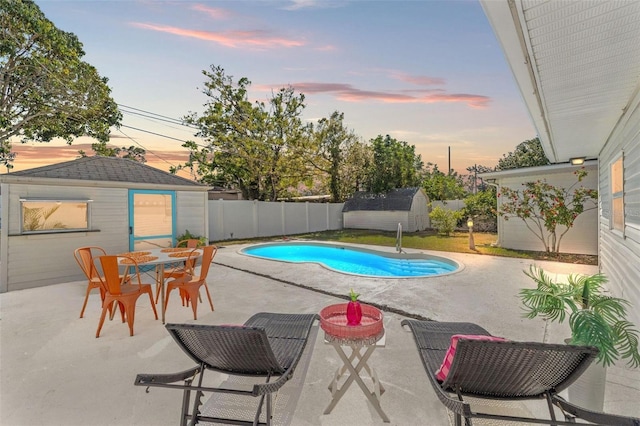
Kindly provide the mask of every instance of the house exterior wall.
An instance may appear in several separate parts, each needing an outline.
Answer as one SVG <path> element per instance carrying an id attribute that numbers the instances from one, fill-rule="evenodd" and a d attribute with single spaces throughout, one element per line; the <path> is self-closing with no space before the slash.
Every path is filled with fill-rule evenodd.
<path id="1" fill-rule="evenodd" d="M 597 208 L 585 212 L 577 218 L 572 229 L 567 232 L 561 240 L 560 251 L 565 253 L 598 255 L 598 217 Z M 544 246 L 542 242 L 526 225 L 521 219 L 512 217 L 507 220 L 498 216 L 498 243 L 501 247 L 521 250 L 544 251 Z M 568 188 L 577 181 L 572 169 L 559 173 L 541 173 L 537 175 L 516 176 L 499 178 L 497 183 L 502 187 L 507 187 L 518 190 L 523 188 L 522 183 L 544 179 L 551 185 Z M 589 173 L 580 184 L 589 188 L 597 188 L 598 175 L 596 166 L 588 167 Z M 503 203 L 503 199 L 498 196 L 498 208 Z M 558 234 L 565 230 L 564 226 L 558 226 Z M 545 231 L 545 238 L 549 234 Z"/>
<path id="2" fill-rule="evenodd" d="M 398 227 L 398 223 L 401 223 L 404 230 L 410 229 L 409 220 L 409 211 L 352 211 L 343 213 L 344 228 L 367 229 L 371 229 L 391 231 L 396 231 Z"/>
<path id="3" fill-rule="evenodd" d="M 627 300 L 632 304 L 628 308 L 629 318 L 636 326 L 640 326 L 640 95 L 637 91 L 635 98 L 600 154 L 599 189 L 600 200 L 599 205 L 599 237 L 600 241 L 599 258 L 601 271 L 609 278 L 609 287 L 616 296 Z M 624 233 L 611 229 L 611 206 L 610 167 L 612 162 L 623 153 L 624 177 L 624 212 L 625 220 Z"/>
<path id="4" fill-rule="evenodd" d="M 3 195 L 7 193 L 8 202 L 2 206 L 7 210 L 7 222 L 3 224 L 2 249 L 2 291 L 10 291 L 85 279 L 73 256 L 76 247 L 92 245 L 103 247 L 107 252 L 120 252 L 128 250 L 128 189 L 119 188 L 76 187 L 18 184 L 2 184 Z M 57 198 L 90 199 L 95 200 L 90 204 L 92 232 L 84 232 L 20 235 L 20 198 Z"/>
<path id="5" fill-rule="evenodd" d="M 108 254 L 129 251 L 128 202 L 128 188 L 65 186 L 13 183 L 3 183 L 1 188 L 3 200 L 2 225 L 0 244 L 0 292 L 11 291 L 85 279 L 84 275 L 74 260 L 73 253 L 76 248 L 83 246 L 99 246 L 105 249 Z M 20 235 L 20 198 L 33 198 L 90 199 L 91 231 L 63 233 Z M 194 233 L 208 236 L 207 205 L 207 192 L 176 191 L 178 233 L 184 227 Z"/>

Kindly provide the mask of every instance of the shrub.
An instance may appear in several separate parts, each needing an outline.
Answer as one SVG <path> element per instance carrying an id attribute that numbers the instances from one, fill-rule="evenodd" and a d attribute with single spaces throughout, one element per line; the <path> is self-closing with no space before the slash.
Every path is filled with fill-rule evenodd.
<path id="1" fill-rule="evenodd" d="M 463 217 L 463 212 L 456 210 L 450 210 L 437 206 L 432 211 L 429 215 L 431 222 L 432 228 L 436 229 L 439 234 L 449 236 L 455 230 L 457 222 Z"/>
<path id="2" fill-rule="evenodd" d="M 200 246 L 204 246 L 209 244 L 208 238 L 204 236 L 200 236 L 192 234 L 191 234 L 189 230 L 184 230 L 186 231 L 182 234 L 175 237 L 177 242 L 189 239 L 195 239 L 199 240 L 199 244 Z"/>

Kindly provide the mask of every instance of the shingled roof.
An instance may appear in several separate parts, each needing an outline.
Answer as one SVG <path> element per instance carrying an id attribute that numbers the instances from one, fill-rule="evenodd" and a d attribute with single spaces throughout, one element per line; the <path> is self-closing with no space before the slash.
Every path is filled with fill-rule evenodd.
<path id="1" fill-rule="evenodd" d="M 356 211 L 407 211 L 411 210 L 413 199 L 415 195 L 420 189 L 419 187 L 410 188 L 394 189 L 386 193 L 380 194 L 376 194 L 362 191 L 356 192 L 352 198 L 346 201 L 343 207 L 343 212 Z"/>
<path id="2" fill-rule="evenodd" d="M 112 157 L 93 156 L 91 157 L 84 157 L 74 160 L 31 169 L 13 172 L 6 175 L 39 178 L 68 179 L 94 181 L 139 183 L 173 186 L 206 186 L 179 176 L 174 175 L 144 164 L 128 159 Z"/>

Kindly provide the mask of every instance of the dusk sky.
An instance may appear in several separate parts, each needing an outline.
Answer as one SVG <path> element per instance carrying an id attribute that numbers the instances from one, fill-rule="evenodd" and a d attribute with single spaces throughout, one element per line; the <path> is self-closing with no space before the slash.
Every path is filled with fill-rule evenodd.
<path id="1" fill-rule="evenodd" d="M 495 166 L 501 155 L 513 150 L 517 144 L 536 135 L 516 85 L 482 8 L 477 1 L 330 1 L 320 0 L 276 1 L 75 1 L 35 0 L 46 16 L 60 29 L 76 34 L 85 47 L 85 60 L 97 68 L 100 75 L 108 78 L 113 98 L 124 110 L 123 128 L 112 130 L 111 144 L 118 146 L 139 146 L 147 150 L 147 164 L 165 170 L 186 160 L 188 154 L 180 141 L 195 140 L 193 129 L 139 115 L 148 113 L 178 119 L 192 111 L 202 113 L 206 98 L 201 92 L 205 78 L 201 71 L 220 65 L 235 81 L 246 76 L 251 82 L 250 98 L 263 100 L 282 87 L 290 86 L 307 97 L 303 118 L 313 122 L 336 111 L 344 112 L 345 124 L 366 141 L 385 134 L 415 146 L 424 162 L 436 163 L 443 172 L 447 170 L 448 150 L 451 146 L 451 167 L 462 173 L 472 164 Z M 57 142 L 22 145 L 14 140 L 15 171 L 75 159 L 80 148 L 90 153 L 91 138 L 80 138 L 70 146 Z M 175 139 L 164 138 L 147 132 L 165 135 Z"/>

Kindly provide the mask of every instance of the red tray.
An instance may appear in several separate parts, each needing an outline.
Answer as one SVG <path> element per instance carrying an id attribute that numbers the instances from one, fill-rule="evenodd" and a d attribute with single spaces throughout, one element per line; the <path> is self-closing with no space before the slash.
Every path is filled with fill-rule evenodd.
<path id="1" fill-rule="evenodd" d="M 346 315 L 347 307 L 347 303 L 327 306 L 320 311 L 320 326 L 323 329 L 328 340 L 360 341 L 371 340 L 374 342 L 380 339 L 384 333 L 383 320 L 383 313 L 378 309 L 369 305 L 361 304 L 361 308 L 363 316 L 360 325 L 347 325 L 347 319 Z"/>

